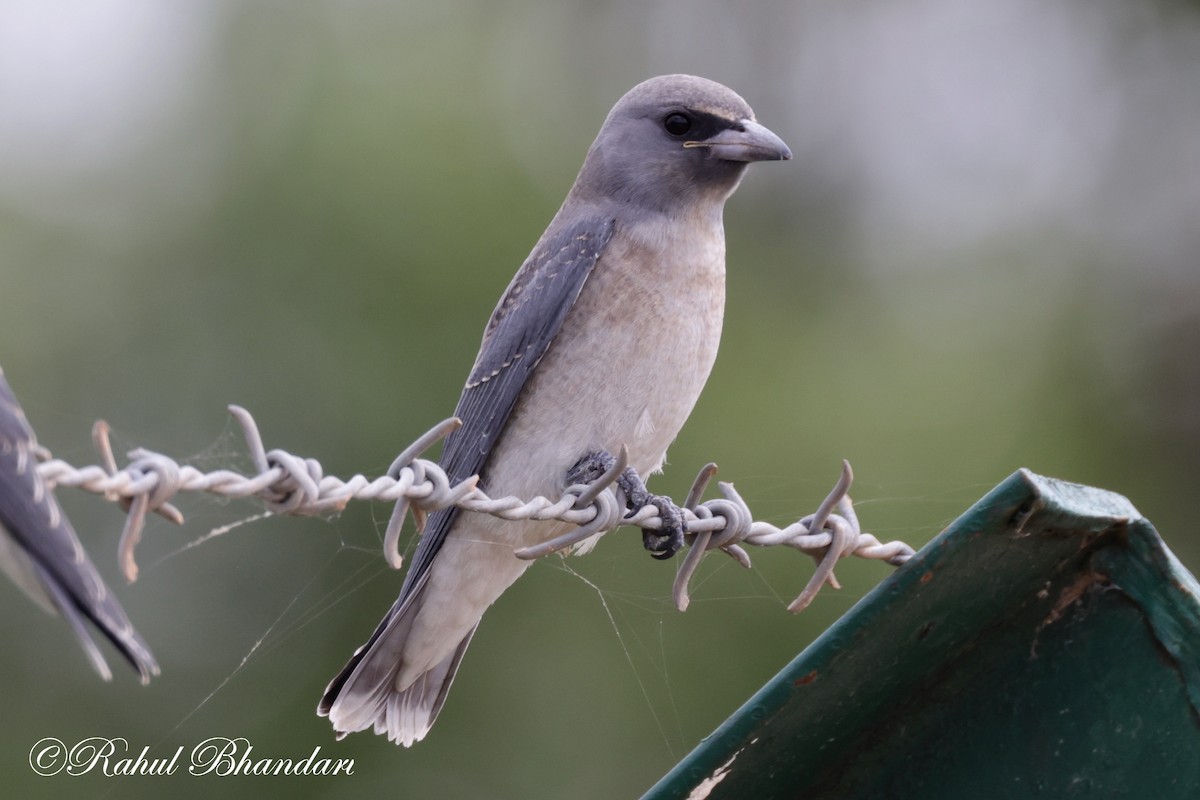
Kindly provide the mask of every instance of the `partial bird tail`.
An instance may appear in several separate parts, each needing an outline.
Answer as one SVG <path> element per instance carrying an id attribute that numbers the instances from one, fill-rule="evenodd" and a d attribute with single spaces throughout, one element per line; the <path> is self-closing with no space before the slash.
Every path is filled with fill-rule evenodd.
<path id="1" fill-rule="evenodd" d="M 141 681 L 144 685 L 161 671 L 147 644 L 133 627 L 120 604 L 104 583 L 81 547 L 76 552 L 76 561 L 70 569 L 54 572 L 52 568 L 61 564 L 43 565 L 8 535 L 0 520 L 0 571 L 5 573 L 40 607 L 52 615 L 62 616 L 69 624 L 93 668 L 106 681 L 112 680 L 112 673 L 86 622 L 90 620 L 119 651 L 139 673 Z M 38 532 L 44 534 L 43 543 L 61 540 L 66 530 L 64 517 L 64 524 Z"/>
<path id="2" fill-rule="evenodd" d="M 386 735 L 392 741 L 407 747 L 424 738 L 434 723 L 443 705 L 462 658 L 478 625 L 473 626 L 448 657 L 433 666 L 405 688 L 399 690 L 396 684 L 405 645 L 420 605 L 421 592 L 417 591 L 385 617 L 366 644 L 357 650 L 343 669 L 329 684 L 318 706 L 317 713 L 330 719 L 339 740 L 349 733 L 373 727 L 375 734 Z"/>
<path id="3" fill-rule="evenodd" d="M 104 658 L 84 622 L 84 618 L 90 619 L 139 673 L 141 684 L 148 684 L 152 676 L 159 675 L 160 669 L 147 644 L 133 627 L 116 599 L 108 593 L 106 586 L 99 597 L 74 597 L 53 577 L 37 564 L 37 572 L 57 611 L 66 619 L 96 672 L 106 681 L 111 680 L 112 675 Z M 95 575 L 94 568 L 88 571 Z"/>

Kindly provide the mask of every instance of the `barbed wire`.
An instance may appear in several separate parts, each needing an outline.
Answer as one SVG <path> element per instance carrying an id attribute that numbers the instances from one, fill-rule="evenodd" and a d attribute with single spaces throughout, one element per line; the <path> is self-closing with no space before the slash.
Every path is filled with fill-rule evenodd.
<path id="1" fill-rule="evenodd" d="M 141 448 L 129 452 L 129 463 L 118 469 L 106 423 L 98 421 L 91 432 L 102 464 L 77 468 L 44 452 L 37 472 L 50 487 L 67 486 L 95 493 L 119 504 L 128 513 L 118 547 L 118 561 L 128 582 L 137 580 L 136 550 L 150 511 L 180 525 L 185 518 L 169 500 L 182 492 L 202 492 L 228 497 L 257 497 L 273 515 L 318 516 L 339 512 L 352 500 L 396 502 L 384 536 L 384 557 L 397 570 L 403 563 L 399 545 L 402 526 L 411 511 L 420 531 L 427 513 L 454 505 L 470 512 L 490 514 L 508 520 L 558 520 L 578 527 L 545 543 L 517 550 L 514 556 L 531 560 L 570 548 L 591 536 L 626 525 L 654 531 L 663 527 L 657 508 L 651 504 L 628 516 L 615 484 L 628 459 L 623 447 L 613 467 L 593 483 L 571 485 L 559 499 L 506 497 L 492 498 L 478 488 L 478 475 L 453 484 L 439 464 L 419 456 L 461 424 L 455 417 L 431 428 L 395 458 L 385 475 L 371 480 L 358 473 L 347 480 L 325 475 L 319 462 L 277 449 L 267 451 L 252 415 L 235 404 L 228 408 L 240 426 L 256 473 L 248 476 L 226 468 L 206 473 L 164 455 Z M 848 494 L 854 476 L 848 462 L 843 461 L 841 477 L 815 512 L 783 528 L 758 520 L 730 482 L 718 482 L 722 497 L 700 502 L 717 468 L 710 463 L 700 471 L 681 507 L 686 523 L 685 543 L 690 547 L 676 575 L 672 597 L 680 612 L 689 606 L 689 582 L 707 552 L 718 549 L 748 569 L 752 563 L 743 545 L 792 547 L 813 557 L 818 566 L 802 592 L 787 607 L 793 614 L 806 608 L 824 584 L 840 588 L 833 571 L 838 560 L 850 555 L 902 565 L 915 551 L 899 540 L 885 543 L 862 531 Z"/>

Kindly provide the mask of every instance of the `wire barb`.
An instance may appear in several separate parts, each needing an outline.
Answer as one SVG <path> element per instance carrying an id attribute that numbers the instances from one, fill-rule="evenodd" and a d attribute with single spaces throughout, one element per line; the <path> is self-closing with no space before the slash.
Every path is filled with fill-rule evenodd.
<path id="1" fill-rule="evenodd" d="M 169 501 L 179 492 L 204 492 L 229 497 L 257 497 L 273 515 L 316 516 L 339 512 L 353 499 L 396 503 L 385 533 L 383 551 L 389 565 L 399 570 L 403 562 L 399 545 L 402 527 L 410 511 L 421 531 L 426 513 L 453 506 L 510 520 L 557 520 L 577 526 L 563 535 L 515 552 L 517 558 L 534 559 L 571 548 L 588 538 L 624 525 L 659 531 L 663 524 L 653 504 L 627 518 L 615 482 L 629 461 L 624 445 L 613 467 L 591 484 L 572 484 L 556 502 L 540 496 L 527 500 L 515 497 L 491 498 L 478 488 L 478 475 L 453 484 L 441 466 L 420 455 L 462 424 L 456 417 L 444 420 L 419 437 L 394 460 L 385 475 L 370 481 L 359 473 L 346 480 L 324 474 L 320 463 L 279 449 L 267 450 L 251 413 L 233 404 L 227 409 L 240 425 L 256 474 L 247 476 L 227 469 L 204 473 L 146 449 L 129 452 L 130 463 L 119 469 L 110 443 L 108 424 L 98 421 L 92 433 L 102 466 L 75 467 L 48 456 L 36 469 L 49 486 L 70 486 L 92 492 L 120 505 L 128 513 L 117 556 L 123 573 L 130 583 L 137 579 L 136 548 L 140 542 L 147 513 L 154 512 L 179 525 L 184 517 Z M 817 563 L 817 570 L 787 610 L 796 613 L 808 606 L 824 584 L 840 588 L 833 571 L 838 561 L 849 555 L 885 561 L 897 567 L 913 556 L 913 549 L 900 541 L 884 543 L 862 531 L 848 494 L 854 476 L 848 462 L 843 461 L 841 477 L 816 512 L 782 529 L 754 519 L 750 509 L 731 483 L 718 482 L 721 497 L 700 502 L 718 468 L 710 463 L 699 472 L 682 508 L 686 523 L 688 551 L 675 575 L 672 596 L 680 612 L 689 607 L 689 584 L 706 552 L 719 549 L 745 567 L 752 565 L 743 544 L 761 547 L 784 545 L 809 554 Z"/>

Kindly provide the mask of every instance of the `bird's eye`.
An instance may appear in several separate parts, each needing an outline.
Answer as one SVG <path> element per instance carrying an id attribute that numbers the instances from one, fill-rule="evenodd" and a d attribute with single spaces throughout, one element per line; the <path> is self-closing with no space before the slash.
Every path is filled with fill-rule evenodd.
<path id="1" fill-rule="evenodd" d="M 676 112 L 668 115 L 665 119 L 663 123 L 665 129 L 671 136 L 682 136 L 690 131 L 692 124 L 691 120 L 686 114 Z"/>

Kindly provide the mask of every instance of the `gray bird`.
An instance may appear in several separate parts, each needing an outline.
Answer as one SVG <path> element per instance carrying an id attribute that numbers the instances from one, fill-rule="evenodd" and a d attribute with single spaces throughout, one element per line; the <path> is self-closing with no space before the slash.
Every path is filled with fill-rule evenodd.
<path id="1" fill-rule="evenodd" d="M 86 620 L 96 626 L 138 671 L 143 685 L 160 670 L 146 643 L 132 625 L 122 607 L 101 578 L 55 498 L 36 471 L 36 438 L 17 400 L 0 369 L 0 567 L 33 601 L 52 614 L 61 614 L 70 625 L 95 670 L 107 681 L 112 675 L 99 648 L 89 632 Z"/>
<path id="2" fill-rule="evenodd" d="M 570 482 L 605 468 L 624 444 L 630 464 L 620 484 L 632 508 L 654 502 L 669 524 L 662 536 L 646 535 L 646 547 L 667 558 L 682 544 L 681 516 L 670 500 L 647 493 L 637 476 L 656 472 L 704 386 L 716 356 L 723 318 L 725 261 L 723 207 L 751 162 L 792 158 L 783 140 L 757 122 L 749 105 L 729 88 L 697 76 L 671 75 L 646 80 L 625 94 L 609 113 L 566 200 L 502 296 L 484 332 L 481 348 L 455 411 L 464 424 L 446 440 L 441 464 L 455 482 L 477 473 L 490 496 L 557 497 Z M 560 522 L 504 520 L 451 508 L 430 515 L 395 604 L 326 690 L 317 714 L 328 716 L 339 736 L 370 727 L 407 747 L 425 736 L 441 709 L 458 666 L 484 612 L 531 563 L 514 557 L 514 550 L 545 541 L 571 528 Z M 594 537 L 575 549 L 590 550 Z"/>

